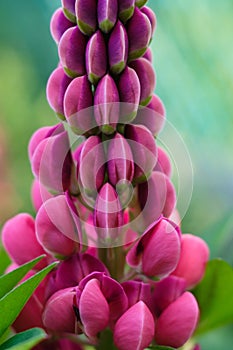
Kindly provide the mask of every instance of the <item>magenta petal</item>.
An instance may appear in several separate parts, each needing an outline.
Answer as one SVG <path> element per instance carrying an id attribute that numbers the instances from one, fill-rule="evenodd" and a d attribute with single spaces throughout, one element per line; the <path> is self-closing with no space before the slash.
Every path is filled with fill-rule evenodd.
<path id="1" fill-rule="evenodd" d="M 157 161 L 157 149 L 156 144 L 154 138 L 147 128 L 141 125 L 129 125 L 131 124 L 125 126 L 125 136 L 130 146 L 132 151 L 135 164 L 135 168 L 134 179 L 135 182 L 139 182 L 143 181 L 144 182 L 147 177 L 151 172 L 155 165 Z"/>
<path id="2" fill-rule="evenodd" d="M 64 13 L 68 19 L 69 19 L 73 22 L 76 23 L 75 5 L 75 0 L 61 0 Z"/>
<path id="3" fill-rule="evenodd" d="M 34 208 L 36 211 L 37 212 L 43 203 L 50 198 L 52 198 L 52 194 L 37 180 L 35 179 L 32 184 L 31 191 L 31 197 Z"/>
<path id="4" fill-rule="evenodd" d="M 58 257 L 67 257 L 75 253 L 79 245 L 80 239 L 80 227 L 77 226 L 75 222 L 70 208 L 64 195 L 61 195 L 50 199 L 43 204 L 39 210 L 37 214 L 36 221 L 36 234 L 38 240 L 45 250 Z"/>
<path id="5" fill-rule="evenodd" d="M 75 7 L 77 19 L 77 22 L 80 30 L 85 34 L 89 36 L 93 34 L 96 30 L 97 24 L 97 0 L 76 0 Z"/>
<path id="6" fill-rule="evenodd" d="M 113 74 L 120 74 L 124 69 L 125 68 L 128 57 L 128 40 L 127 33 L 124 26 L 123 25 L 120 21 L 118 21 L 110 36 L 108 44 L 108 52 L 110 69 Z"/>
<path id="7" fill-rule="evenodd" d="M 51 331 L 73 333 L 75 333 L 75 325 L 76 321 L 75 318 L 75 314 L 73 310 L 73 300 L 76 293 L 74 288 L 68 288 L 59 291 L 52 295 L 52 296 L 46 303 L 43 315 L 43 323 L 45 327 Z"/>
<path id="8" fill-rule="evenodd" d="M 181 277 L 185 279 L 187 284 L 187 288 L 191 288 L 198 284 L 203 277 L 205 272 L 206 265 L 209 258 L 209 249 L 207 245 L 204 240 L 199 237 L 190 234 L 182 235 L 181 244 L 181 254 L 179 262 L 176 269 L 173 273 L 176 276 Z"/>
<path id="9" fill-rule="evenodd" d="M 140 58 L 131 62 L 130 63 L 130 67 L 132 67 L 136 72 L 138 76 L 140 82 L 141 88 L 140 104 L 144 106 L 148 105 L 152 98 L 156 83 L 156 78 L 155 73 L 153 67 L 149 61 L 144 58 Z"/>
<path id="10" fill-rule="evenodd" d="M 115 239 L 119 236 L 121 229 L 122 224 L 123 226 L 123 216 L 121 204 L 118 197 L 117 193 L 113 187 L 107 182 L 101 189 L 97 197 L 95 206 L 94 215 L 94 220 L 97 232 L 103 244 Z"/>
<path id="11" fill-rule="evenodd" d="M 153 62 L 153 54 L 151 49 L 149 48 L 148 48 L 145 53 L 142 57 L 146 59 L 151 63 Z"/>
<path id="12" fill-rule="evenodd" d="M 129 308 L 135 304 L 139 301 L 143 301 L 147 306 L 150 310 L 152 307 L 152 302 L 151 287 L 149 284 L 138 281 L 134 281 L 130 280 L 132 281 L 127 281 L 122 283 L 122 286 L 128 298 Z"/>
<path id="13" fill-rule="evenodd" d="M 2 230 L 2 239 L 3 245 L 5 249 L 13 261 L 20 265 L 21 265 L 45 253 L 44 249 L 42 247 L 39 243 L 36 237 L 35 230 L 35 225 L 34 220 L 29 214 L 23 213 L 17 215 L 6 222 Z M 40 267 L 44 267 L 44 262 L 40 263 Z"/>
<path id="14" fill-rule="evenodd" d="M 110 140 L 108 147 L 107 161 L 108 167 L 108 175 L 110 183 L 115 186 L 120 182 L 123 184 L 127 182 L 131 182 L 133 178 L 134 174 L 134 162 L 133 157 L 130 146 L 124 137 L 120 133 L 116 133 L 113 139 Z"/>
<path id="15" fill-rule="evenodd" d="M 111 31 L 115 24 L 117 19 L 118 5 L 118 1 L 116 0 L 110 0 L 112 1 L 106 0 L 98 0 L 98 8 L 97 6 L 98 20 L 99 28 L 105 33 L 107 33 Z"/>
<path id="16" fill-rule="evenodd" d="M 139 107 L 137 115 L 133 122 L 136 124 L 140 124 L 145 126 L 150 130 L 153 135 L 157 135 L 160 132 L 164 125 L 165 119 L 165 114 L 166 114 L 164 105 L 160 98 L 156 95 L 154 94 L 149 104 L 145 107 L 141 106 Z"/>
<path id="17" fill-rule="evenodd" d="M 68 20 L 65 16 L 63 11 L 61 7 L 54 12 L 54 13 L 51 19 L 50 26 L 50 31 L 53 38 L 56 43 L 58 44 L 62 36 L 66 30 L 74 26 L 74 24 Z"/>
<path id="18" fill-rule="evenodd" d="M 94 102 L 94 110 L 95 118 L 97 123 L 100 127 L 103 133 L 110 134 L 114 132 L 119 119 L 119 111 L 120 107 L 119 102 L 119 95 L 117 87 L 112 77 L 107 74 L 101 80 L 98 85 L 95 93 Z"/>
<path id="19" fill-rule="evenodd" d="M 153 317 L 150 311 L 146 305 L 141 300 L 139 302 L 126 311 L 117 322 L 114 331 L 114 342 L 119 350 L 143 350 L 149 346 L 153 338 L 154 334 L 154 329 L 155 325 Z"/>
<path id="20" fill-rule="evenodd" d="M 81 321 L 84 327 L 84 331 L 87 336 L 91 338 L 96 337 L 99 332 L 103 330 L 107 327 L 109 322 L 110 312 L 109 307 L 107 301 L 102 292 L 100 287 L 100 283 L 97 279 L 93 279 L 88 281 L 84 288 L 80 297 L 78 306 L 79 310 L 80 316 Z"/>
<path id="21" fill-rule="evenodd" d="M 150 22 L 151 26 L 151 39 L 154 33 L 156 28 L 157 22 L 156 16 L 153 10 L 146 6 L 145 6 L 141 8 L 141 12 L 145 14 L 148 18 Z"/>
<path id="22" fill-rule="evenodd" d="M 104 76 L 107 70 L 107 50 L 105 42 L 104 37 L 100 30 L 98 30 L 89 40 L 87 45 L 86 52 L 86 68 L 88 76 L 89 81 L 93 84 L 97 84 L 100 79 Z"/>
<path id="23" fill-rule="evenodd" d="M 85 66 L 85 55 L 87 40 L 83 33 L 82 34 L 77 26 L 68 29 L 63 35 L 59 43 L 59 57 L 65 71 L 71 78 L 78 76 L 84 75 L 86 71 Z"/>
<path id="24" fill-rule="evenodd" d="M 196 327 L 198 321 L 199 311 L 197 302 L 192 294 L 188 292 L 186 292 L 167 307 L 158 319 L 155 330 L 155 338 L 156 342 L 160 345 L 169 346 L 173 347 L 178 348 L 184 345 L 192 335 Z"/>
<path id="25" fill-rule="evenodd" d="M 141 57 L 146 51 L 148 47 L 151 37 L 151 24 L 147 16 L 143 13 L 137 8 L 136 7 L 133 15 L 128 24 L 127 30 L 129 42 L 129 59 L 132 60 Z"/>
<path id="26" fill-rule="evenodd" d="M 154 166 L 154 171 L 158 171 L 162 172 L 170 178 L 172 174 L 172 167 L 170 159 L 168 155 L 162 148 L 158 147 L 158 160 L 155 167 Z"/>
<path id="27" fill-rule="evenodd" d="M 43 127 L 35 131 L 31 137 L 28 147 L 28 152 L 30 161 L 31 161 L 35 151 L 37 147 L 40 143 L 42 141 L 46 138 L 52 135 L 56 135 L 58 131 L 59 132 L 60 132 L 65 129 L 62 129 L 62 124 L 59 124 L 55 126 L 49 126 Z"/>
<path id="28" fill-rule="evenodd" d="M 70 78 L 64 73 L 63 68 L 58 68 L 53 71 L 53 72 L 50 77 L 47 84 L 47 98 L 49 103 L 51 107 L 58 115 L 61 119 L 64 119 L 64 113 L 63 102 L 65 93 L 68 86 L 72 80 L 71 78 Z"/>
<path id="29" fill-rule="evenodd" d="M 75 132 L 82 135 L 92 129 L 96 124 L 93 117 L 92 113 L 93 97 L 91 89 L 91 85 L 86 75 L 76 78 L 73 80 L 67 89 L 64 99 L 64 109 L 66 118 L 68 122 L 72 127 Z"/>
<path id="30" fill-rule="evenodd" d="M 139 240 L 129 251 L 127 255 L 127 261 L 130 266 L 135 267 L 139 266 L 143 273 L 149 276 L 155 276 L 160 278 L 164 278 L 174 271 L 178 263 L 180 255 L 180 233 L 177 227 L 170 221 L 162 217 L 147 229 L 143 235 Z"/>
<path id="31" fill-rule="evenodd" d="M 138 77 L 136 73 L 132 68 L 128 67 L 126 67 L 126 68 L 119 78 L 118 86 L 120 99 L 121 103 L 121 111 L 120 122 L 125 123 L 132 121 L 135 117 L 136 116 L 140 100 L 141 90 L 140 82 Z"/>
<path id="32" fill-rule="evenodd" d="M 118 15 L 121 21 L 125 23 L 127 21 L 131 18 L 134 12 L 135 4 L 135 0 L 120 0 L 118 4 L 118 8 L 119 12 Z"/>

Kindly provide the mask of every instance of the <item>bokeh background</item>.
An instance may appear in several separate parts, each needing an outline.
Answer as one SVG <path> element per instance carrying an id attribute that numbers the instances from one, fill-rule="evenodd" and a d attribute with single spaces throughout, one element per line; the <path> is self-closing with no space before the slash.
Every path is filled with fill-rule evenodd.
<path id="1" fill-rule="evenodd" d="M 157 12 L 158 26 L 152 45 L 154 56 L 154 66 L 157 72 L 157 92 L 165 103 L 169 122 L 179 131 L 190 153 L 194 174 L 194 183 L 192 199 L 182 225 L 183 231 L 194 233 L 203 237 L 211 247 L 211 257 L 222 257 L 233 266 L 233 49 L 232 44 L 233 22 L 233 0 L 150 0 L 149 5 Z M 18 1 L 0 0 L 0 226 L 10 217 L 19 212 L 27 211 L 33 214 L 33 209 L 30 200 L 30 189 L 32 177 L 27 155 L 27 144 L 32 133 L 39 127 L 55 123 L 55 118 L 46 101 L 45 90 L 47 80 L 58 61 L 56 46 L 49 33 L 49 25 L 51 14 L 59 5 L 59 0 L 22 0 Z M 233 341 L 233 327 L 229 326 L 203 336 L 200 340 L 203 350 L 231 349 Z M 0 274 L 9 262 L 2 250 L 0 256 Z M 179 168 L 185 174 L 187 169 Z"/>

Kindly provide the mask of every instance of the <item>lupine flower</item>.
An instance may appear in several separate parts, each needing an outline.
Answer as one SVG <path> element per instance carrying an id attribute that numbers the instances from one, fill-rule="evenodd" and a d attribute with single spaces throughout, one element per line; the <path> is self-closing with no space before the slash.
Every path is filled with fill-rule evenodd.
<path id="1" fill-rule="evenodd" d="M 107 161 L 108 177 L 110 182 L 114 187 L 119 183 L 118 189 L 123 188 L 126 182 L 131 182 L 133 178 L 134 174 L 134 161 L 131 149 L 128 143 L 124 137 L 120 133 L 116 133 L 113 139 L 111 139 L 108 146 Z"/>
<path id="2" fill-rule="evenodd" d="M 135 5 L 139 8 L 143 7 L 145 5 L 147 1 L 148 0 L 135 0 Z"/>
<path id="3" fill-rule="evenodd" d="M 47 86 L 47 99 L 49 103 L 51 108 L 54 110 L 61 120 L 65 120 L 64 113 L 64 96 L 67 88 L 72 80 L 72 79 L 67 76 L 64 71 L 63 68 L 59 67 L 60 68 L 55 69 L 53 73 L 51 75 L 48 81 Z"/>
<path id="4" fill-rule="evenodd" d="M 106 183 L 100 190 L 98 195 L 96 201 L 94 212 L 94 221 L 98 235 L 102 244 L 112 243 L 120 234 L 123 223 L 123 216 L 121 204 L 117 193 L 110 183 Z"/>
<path id="5" fill-rule="evenodd" d="M 134 12 L 135 4 L 135 0 L 122 0 L 118 2 L 118 6 L 119 10 L 118 15 L 121 21 L 125 23 L 126 22 L 131 18 Z"/>
<path id="6" fill-rule="evenodd" d="M 142 281 L 136 281 L 130 280 L 132 281 L 127 281 L 122 283 L 122 286 L 128 298 L 128 306 L 129 308 L 137 303 L 137 302 L 142 301 L 147 305 L 150 310 L 152 307 L 152 302 L 151 287 L 149 284 L 141 282 Z"/>
<path id="7" fill-rule="evenodd" d="M 141 12 L 145 14 L 149 20 L 151 25 L 151 38 L 149 39 L 152 39 L 154 33 L 156 28 L 157 22 L 155 14 L 149 7 L 145 6 L 141 8 Z"/>
<path id="8" fill-rule="evenodd" d="M 76 23 L 75 6 L 75 0 L 61 0 L 64 13 L 67 17 L 69 19 L 73 22 Z"/>
<path id="9" fill-rule="evenodd" d="M 98 30 L 89 40 L 87 45 L 86 52 L 86 71 L 87 69 L 88 78 L 91 83 L 96 85 L 101 78 L 106 74 L 107 70 L 107 49 L 105 43 L 104 37 L 100 30 Z"/>
<path id="10" fill-rule="evenodd" d="M 83 33 L 89 36 L 93 34 L 95 32 L 97 25 L 97 1 L 95 0 L 77 0 L 75 4 L 75 8 L 76 12 L 77 22 L 80 29 Z"/>
<path id="11" fill-rule="evenodd" d="M 159 220 L 149 227 L 136 244 L 132 247 L 127 255 L 127 261 L 130 266 L 138 268 L 139 271 L 141 271 L 148 276 L 155 276 L 159 278 L 164 278 L 174 271 L 178 263 L 180 255 L 180 233 L 178 228 L 173 223 L 162 217 Z"/>
<path id="12" fill-rule="evenodd" d="M 153 54 L 151 49 L 149 48 L 148 48 L 145 53 L 142 57 L 146 59 L 151 63 L 152 63 L 153 59 Z"/>
<path id="13" fill-rule="evenodd" d="M 119 99 L 119 95 L 117 87 L 112 77 L 107 73 L 100 81 L 96 89 L 94 100 L 94 112 L 96 121 L 100 128 L 102 132 L 107 134 L 111 134 L 115 131 L 117 123 L 119 119 L 120 110 Z"/>
<path id="14" fill-rule="evenodd" d="M 206 243 L 199 237 L 190 234 L 186 234 L 182 236 L 181 245 L 181 253 L 179 262 L 176 269 L 173 273 L 176 276 L 184 278 L 187 284 L 187 288 L 191 288 L 198 284 L 203 277 L 205 272 L 206 264 L 209 258 L 209 249 Z"/>
<path id="15" fill-rule="evenodd" d="M 72 78 L 78 76 L 84 75 L 86 73 L 85 64 L 85 55 L 87 40 L 85 35 L 81 32 L 77 26 L 68 29 L 63 35 L 59 43 L 59 55 L 60 61 L 66 73 Z"/>
<path id="16" fill-rule="evenodd" d="M 117 322 L 114 331 L 114 342 L 119 350 L 136 350 L 134 349 L 142 350 L 149 346 L 153 338 L 154 334 L 154 330 L 155 324 L 154 319 L 150 311 L 146 305 L 143 301 L 139 301 L 139 302 L 129 308 L 120 318 Z"/>
<path id="17" fill-rule="evenodd" d="M 142 56 L 146 51 L 150 41 L 151 37 L 151 25 L 149 20 L 148 17 L 137 8 L 136 7 L 134 13 L 132 17 L 129 21 L 127 31 L 129 42 L 129 58 L 130 60 L 138 58 Z"/>
<path id="18" fill-rule="evenodd" d="M 185 292 L 165 309 L 160 316 L 157 321 L 155 329 L 155 338 L 156 342 L 160 345 L 169 346 L 177 348 L 183 346 L 186 342 L 192 335 L 196 327 L 198 320 L 199 315 L 199 311 L 197 302 L 192 294 L 188 292 Z"/>
<path id="19" fill-rule="evenodd" d="M 3 228 L 2 233 L 2 239 L 3 245 L 5 249 L 13 261 L 19 265 L 21 265 L 45 253 L 45 251 L 42 247 L 37 240 L 35 232 L 35 223 L 33 218 L 29 214 L 23 213 L 17 215 L 6 222 Z M 44 267 L 47 263 L 43 260 L 36 266 L 39 268 Z"/>
<path id="20" fill-rule="evenodd" d="M 108 44 L 108 53 L 110 69 L 113 74 L 120 74 L 124 69 L 125 68 L 128 57 L 128 39 L 126 30 L 122 23 L 118 21 L 110 36 Z"/>
<path id="21" fill-rule="evenodd" d="M 62 36 L 66 30 L 74 26 L 74 24 L 69 20 L 67 18 L 64 14 L 64 13 L 61 7 L 54 12 L 54 13 L 51 19 L 50 26 L 50 31 L 53 38 L 56 43 L 58 44 Z"/>
<path id="22" fill-rule="evenodd" d="M 154 171 L 159 171 L 164 173 L 165 174 L 170 178 L 172 173 L 172 169 L 171 162 L 169 158 L 167 153 L 160 147 L 158 147 L 158 160 L 154 168 Z"/>
<path id="23" fill-rule="evenodd" d="M 153 135 L 157 135 L 162 129 L 164 125 L 165 119 L 165 109 L 163 104 L 161 100 L 158 96 L 154 94 L 152 97 L 151 101 L 146 107 L 142 106 L 139 107 L 137 115 L 135 119 L 134 120 L 134 124 L 140 124 L 145 126 L 150 130 Z"/>
<path id="24" fill-rule="evenodd" d="M 34 208 L 36 211 L 37 212 L 43 203 L 50 198 L 52 198 L 52 194 L 48 192 L 48 191 L 38 180 L 34 179 L 31 189 L 31 197 Z"/>
<path id="25" fill-rule="evenodd" d="M 155 73 L 151 64 L 147 59 L 143 58 L 139 58 L 130 62 L 130 67 L 134 69 L 138 75 L 141 87 L 141 89 L 140 104 L 143 106 L 147 106 L 151 100 L 152 98 L 156 83 L 156 78 Z"/>
<path id="26" fill-rule="evenodd" d="M 118 1 L 116 0 L 110 0 L 112 1 L 104 0 L 98 0 L 97 10 L 98 22 L 99 28 L 105 33 L 107 33 L 111 31 L 115 24 L 117 19 L 118 5 Z"/>

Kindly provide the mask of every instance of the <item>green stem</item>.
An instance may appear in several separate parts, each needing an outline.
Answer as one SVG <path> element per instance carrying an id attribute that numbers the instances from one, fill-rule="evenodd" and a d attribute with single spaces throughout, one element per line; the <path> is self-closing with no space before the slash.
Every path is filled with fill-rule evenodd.
<path id="1" fill-rule="evenodd" d="M 125 259 L 125 254 L 122 247 L 120 246 L 121 247 L 103 248 L 99 248 L 99 257 L 101 261 L 105 264 L 109 271 L 111 276 L 118 281 L 122 279 L 124 273 Z"/>
<path id="2" fill-rule="evenodd" d="M 103 332 L 101 332 L 100 339 L 98 344 L 95 348 L 98 350 L 117 350 L 113 342 L 112 332 L 110 330 L 106 330 Z"/>

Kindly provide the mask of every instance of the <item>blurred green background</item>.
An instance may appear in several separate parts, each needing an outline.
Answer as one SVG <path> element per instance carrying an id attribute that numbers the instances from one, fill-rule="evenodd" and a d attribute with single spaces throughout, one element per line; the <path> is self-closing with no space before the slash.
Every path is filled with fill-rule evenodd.
<path id="1" fill-rule="evenodd" d="M 164 101 L 167 111 L 167 118 L 182 136 L 191 156 L 194 173 L 194 185 L 191 203 L 183 221 L 183 231 L 194 233 L 203 237 L 211 247 L 211 257 L 223 257 L 233 266 L 233 116 L 233 49 L 232 44 L 233 22 L 233 0 L 175 0 L 150 0 L 149 4 L 157 14 L 158 26 L 152 45 L 154 57 L 154 66 L 157 72 L 157 93 Z M 54 115 L 46 103 L 45 89 L 47 80 L 58 61 L 56 46 L 49 33 L 49 25 L 51 14 L 59 5 L 59 0 L 24 0 L 16 1 L 0 0 L 0 189 L 0 225 L 9 217 L 21 211 L 33 212 L 30 200 L 30 189 L 32 177 L 27 156 L 27 145 L 31 134 L 39 127 L 57 122 Z M 233 328 L 230 326 L 203 337 L 200 341 L 203 350 L 231 349 L 233 340 L 232 332 Z M 8 263 L 6 257 L 0 256 L 0 273 Z M 185 173 L 186 169 L 178 169 Z"/>

